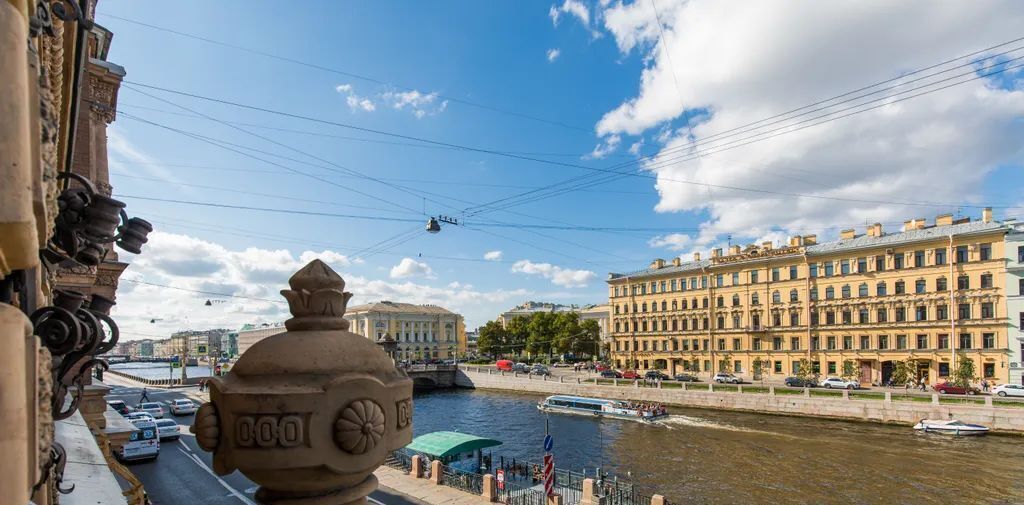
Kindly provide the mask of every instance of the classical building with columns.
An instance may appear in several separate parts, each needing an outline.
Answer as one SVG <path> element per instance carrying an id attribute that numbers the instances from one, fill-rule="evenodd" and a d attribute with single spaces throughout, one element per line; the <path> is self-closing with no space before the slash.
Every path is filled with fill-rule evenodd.
<path id="1" fill-rule="evenodd" d="M 350 331 L 375 341 L 388 334 L 398 342 L 397 358 L 402 359 L 416 360 L 423 359 L 451 359 L 466 354 L 466 337 L 465 324 L 462 316 L 436 305 L 419 305 L 386 301 L 377 302 L 348 308 L 344 317 L 351 322 Z"/>
<path id="2" fill-rule="evenodd" d="M 992 220 L 991 210 L 986 209 L 980 221 L 943 215 L 930 224 L 921 218 L 905 222 L 902 231 L 886 233 L 877 222 L 861 235 L 846 229 L 836 241 L 818 243 L 814 235 L 792 237 L 784 248 L 769 243 L 712 251 L 710 259 L 695 253 L 692 262 L 655 260 L 648 268 L 636 272 L 609 274 L 609 303 L 612 308 L 612 360 L 618 368 L 663 369 L 670 373 L 695 372 L 707 378 L 721 369 L 751 380 L 754 359 L 762 362 L 764 380 L 777 381 L 795 373 L 801 359 L 808 359 L 822 377 L 842 375 L 844 362 L 852 360 L 862 383 L 885 383 L 898 360 L 915 359 L 918 377 L 933 384 L 949 376 L 960 353 L 974 361 L 977 375 L 999 383 L 1009 380 L 1009 356 L 1007 300 L 1006 225 Z"/>

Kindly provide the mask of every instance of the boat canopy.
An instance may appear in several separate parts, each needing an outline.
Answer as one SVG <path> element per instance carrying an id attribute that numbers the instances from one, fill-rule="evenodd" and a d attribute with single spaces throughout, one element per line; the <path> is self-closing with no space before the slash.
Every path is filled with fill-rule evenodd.
<path id="1" fill-rule="evenodd" d="M 503 442 L 493 439 L 480 437 L 470 434 L 447 431 L 439 431 L 422 435 L 414 439 L 411 444 L 407 445 L 406 449 L 416 452 L 423 453 L 440 459 L 451 455 L 470 452 L 489 447 L 499 446 Z"/>
<path id="2" fill-rule="evenodd" d="M 547 398 L 545 402 L 570 402 L 580 404 L 603 405 L 613 405 L 617 403 L 615 400 L 611 400 L 567 395 L 555 395 Z"/>

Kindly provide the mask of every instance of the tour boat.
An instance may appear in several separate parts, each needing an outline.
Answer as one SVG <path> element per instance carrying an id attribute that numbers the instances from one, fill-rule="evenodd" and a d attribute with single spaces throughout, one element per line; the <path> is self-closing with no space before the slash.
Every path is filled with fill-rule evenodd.
<path id="1" fill-rule="evenodd" d="M 542 402 L 538 404 L 538 409 L 542 411 L 588 415 L 598 417 L 609 417 L 650 422 L 664 418 L 668 416 L 666 409 L 659 405 L 640 402 L 633 402 L 562 395 L 549 396 Z"/>
<path id="2" fill-rule="evenodd" d="M 969 435 L 983 435 L 990 431 L 990 428 L 981 425 L 965 423 L 958 420 L 934 420 L 924 419 L 915 425 L 913 429 L 929 432 L 968 436 Z"/>

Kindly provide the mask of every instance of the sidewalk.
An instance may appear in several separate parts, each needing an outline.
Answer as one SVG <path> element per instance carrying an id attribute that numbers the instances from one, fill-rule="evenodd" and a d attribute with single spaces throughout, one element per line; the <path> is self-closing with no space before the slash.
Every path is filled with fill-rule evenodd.
<path id="1" fill-rule="evenodd" d="M 382 490 L 399 494 L 405 496 L 411 501 L 433 505 L 482 505 L 490 503 L 482 497 L 442 485 L 433 484 L 430 480 L 424 478 L 416 479 L 401 471 L 387 466 L 381 466 L 374 473 L 378 479 Z"/>

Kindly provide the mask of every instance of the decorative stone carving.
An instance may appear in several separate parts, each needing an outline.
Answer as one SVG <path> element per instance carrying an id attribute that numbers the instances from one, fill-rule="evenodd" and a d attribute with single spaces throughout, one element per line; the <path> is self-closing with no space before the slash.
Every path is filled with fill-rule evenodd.
<path id="1" fill-rule="evenodd" d="M 288 300 L 293 317 L 286 322 L 287 332 L 271 336 L 255 344 L 240 358 L 228 376 L 210 379 L 211 401 L 199 408 L 192 429 L 202 450 L 213 452 L 213 469 L 221 475 L 237 470 L 261 486 L 255 497 L 260 503 L 320 505 L 362 504 L 377 485 L 372 473 L 390 452 L 411 442 L 412 382 L 376 343 L 347 330 L 349 324 L 343 317 L 351 293 L 344 292 L 344 280 L 324 263 L 316 259 L 294 275 L 282 295 Z"/>

